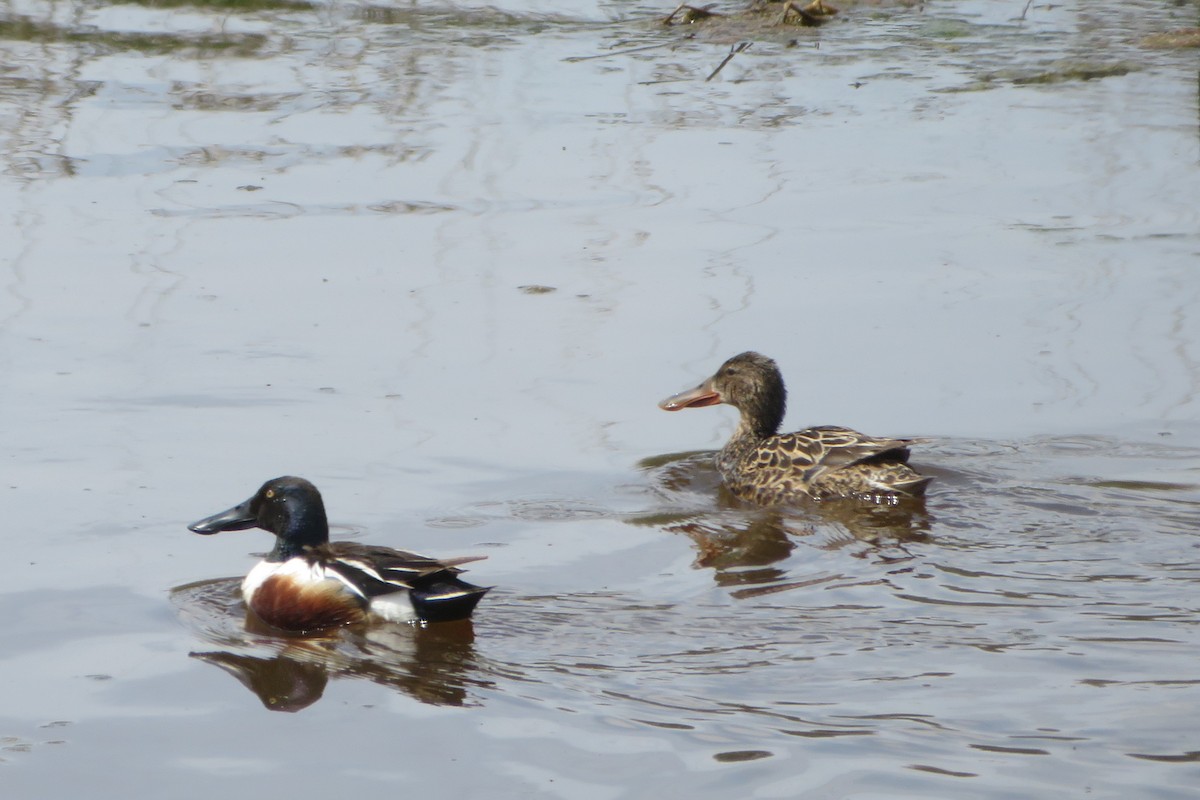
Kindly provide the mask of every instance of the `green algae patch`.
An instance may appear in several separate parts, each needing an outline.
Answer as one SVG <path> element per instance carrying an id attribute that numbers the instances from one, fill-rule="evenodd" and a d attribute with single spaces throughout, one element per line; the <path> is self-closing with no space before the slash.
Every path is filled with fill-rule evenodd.
<path id="1" fill-rule="evenodd" d="M 1171 49 L 1200 48 L 1200 28 L 1185 28 L 1148 35 L 1141 40 L 1141 46 L 1151 49 Z"/>
<path id="2" fill-rule="evenodd" d="M 187 35 L 181 34 L 108 31 L 92 28 L 68 28 L 22 16 L 0 17 L 0 40 L 90 45 L 94 45 L 116 51 L 132 51 L 150 53 L 190 52 L 202 55 L 217 53 L 245 56 L 256 54 L 265 43 L 267 37 L 256 34 L 231 34 L 217 35 L 205 34 Z"/>
<path id="3" fill-rule="evenodd" d="M 1129 63 L 1121 62 L 1110 64 L 1102 64 L 1078 61 L 1066 61 L 1056 63 L 1044 71 L 1032 72 L 1004 72 L 998 73 L 992 77 L 1019 85 L 1041 85 L 1088 81 L 1111 77 L 1122 76 L 1136 71 L 1137 67 Z"/>
<path id="4" fill-rule="evenodd" d="M 309 11 L 317 8 L 316 4 L 300 0 L 123 0 L 124 3 L 159 9 L 191 8 L 200 9 L 212 9 L 222 11 L 240 11 L 247 12 L 288 10 L 301 11 Z"/>
<path id="5" fill-rule="evenodd" d="M 1104 78 L 1122 76 L 1139 70 L 1136 65 L 1125 62 L 1107 64 L 1079 61 L 1062 61 L 1038 68 L 1001 70 L 981 76 L 968 87 L 959 87 L 956 91 L 965 91 L 992 88 L 1002 84 L 1023 85 L 1048 85 L 1090 81 Z"/>

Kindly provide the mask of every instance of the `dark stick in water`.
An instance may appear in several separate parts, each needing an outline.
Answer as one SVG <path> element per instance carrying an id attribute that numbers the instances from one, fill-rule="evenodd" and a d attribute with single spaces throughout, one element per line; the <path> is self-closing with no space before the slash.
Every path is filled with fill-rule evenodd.
<path id="1" fill-rule="evenodd" d="M 716 76 L 732 59 L 735 55 L 749 48 L 753 44 L 750 42 L 742 42 L 732 46 L 730 52 L 705 80 L 706 83 Z"/>

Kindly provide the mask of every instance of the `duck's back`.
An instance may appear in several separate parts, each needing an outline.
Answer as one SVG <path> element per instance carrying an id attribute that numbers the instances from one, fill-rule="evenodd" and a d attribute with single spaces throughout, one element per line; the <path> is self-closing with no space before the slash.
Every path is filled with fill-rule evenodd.
<path id="1" fill-rule="evenodd" d="M 339 571 L 367 599 L 371 613 L 390 621 L 410 621 L 414 619 L 429 622 L 457 620 L 467 618 L 489 589 L 468 583 L 457 576 L 462 572 L 457 566 L 486 558 L 481 556 L 439 560 L 389 548 L 355 543 L 340 542 L 329 546 L 328 567 Z"/>
<path id="2" fill-rule="evenodd" d="M 718 466 L 729 488 L 738 496 L 761 504 L 775 504 L 806 495 L 817 498 L 846 497 L 878 497 L 882 495 L 920 496 L 931 479 L 920 475 L 907 465 L 911 440 L 872 437 L 841 426 L 817 426 L 786 434 L 781 434 L 750 442 L 731 441 L 718 457 Z"/>

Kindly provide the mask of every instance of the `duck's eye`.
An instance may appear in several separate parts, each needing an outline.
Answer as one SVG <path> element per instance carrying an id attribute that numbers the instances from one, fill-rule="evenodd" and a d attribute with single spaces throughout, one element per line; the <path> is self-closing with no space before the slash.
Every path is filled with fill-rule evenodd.
<path id="1" fill-rule="evenodd" d="M 266 498 L 271 499 L 273 499 L 275 495 L 275 491 L 272 489 L 268 489 L 265 494 Z"/>

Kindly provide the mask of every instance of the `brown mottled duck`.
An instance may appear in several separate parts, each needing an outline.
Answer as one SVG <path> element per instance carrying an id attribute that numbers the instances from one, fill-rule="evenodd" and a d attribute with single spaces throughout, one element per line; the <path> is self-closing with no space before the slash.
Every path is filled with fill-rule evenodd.
<path id="1" fill-rule="evenodd" d="M 668 411 L 727 403 L 740 411 L 740 423 L 729 441 L 718 454 L 715 462 L 725 484 L 737 497 L 764 505 L 784 503 L 805 496 L 818 499 L 852 497 L 881 502 L 896 502 L 901 498 L 922 496 L 932 478 L 921 475 L 908 465 L 909 445 L 918 440 L 872 437 L 842 426 L 819 426 L 784 434 L 778 433 L 786 408 L 786 391 L 781 373 L 773 360 L 755 352 L 745 352 L 727 360 L 714 375 L 695 388 L 669 397 L 658 405 Z"/>

